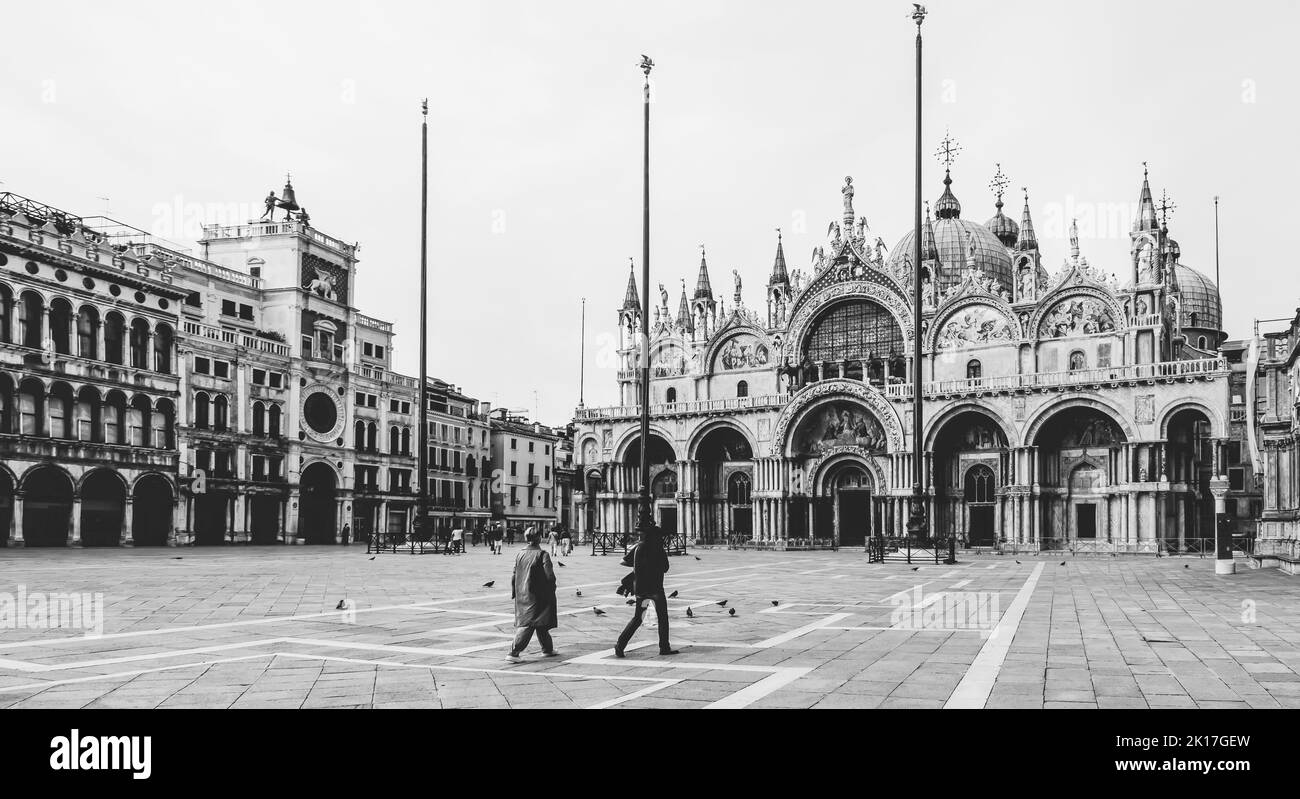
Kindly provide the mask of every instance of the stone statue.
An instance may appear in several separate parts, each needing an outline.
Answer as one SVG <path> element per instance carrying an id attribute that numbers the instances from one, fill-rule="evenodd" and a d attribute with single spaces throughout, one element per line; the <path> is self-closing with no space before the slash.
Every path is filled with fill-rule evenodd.
<path id="1" fill-rule="evenodd" d="M 328 300 L 335 300 L 336 296 L 334 288 L 334 278 L 328 273 L 319 269 L 315 269 L 315 278 L 311 280 L 307 286 L 308 290 Z"/>
<path id="2" fill-rule="evenodd" d="M 822 266 L 825 259 L 823 246 L 818 246 L 812 251 L 811 262 L 814 269 L 820 269 Z"/>
<path id="3" fill-rule="evenodd" d="M 661 296 L 661 307 L 666 310 L 669 306 L 669 299 L 668 294 L 662 283 L 659 283 L 659 292 Z"/>
<path id="4" fill-rule="evenodd" d="M 261 218 L 261 219 L 266 219 L 270 215 L 273 222 L 273 214 L 278 202 L 273 190 L 270 191 L 265 199 L 265 211 Z"/>
<path id="5" fill-rule="evenodd" d="M 738 271 L 738 270 L 733 269 L 734 289 L 734 298 L 736 303 L 739 305 L 742 288 L 742 279 Z"/>
<path id="6" fill-rule="evenodd" d="M 844 213 L 846 218 L 850 218 L 853 214 L 853 204 L 854 190 L 852 184 L 852 180 L 851 176 L 846 176 L 845 180 L 845 184 L 842 190 L 844 205 Z"/>
<path id="7" fill-rule="evenodd" d="M 1150 241 L 1148 240 L 1143 243 L 1138 255 L 1138 269 L 1139 277 L 1138 282 L 1146 284 L 1155 282 L 1154 268 L 1152 261 L 1152 247 Z"/>

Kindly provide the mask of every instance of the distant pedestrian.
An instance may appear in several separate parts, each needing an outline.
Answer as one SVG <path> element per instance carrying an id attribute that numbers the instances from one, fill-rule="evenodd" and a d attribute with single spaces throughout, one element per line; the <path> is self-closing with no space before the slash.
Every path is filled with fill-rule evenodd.
<path id="1" fill-rule="evenodd" d="M 614 648 L 615 656 L 622 658 L 628 643 L 635 632 L 640 626 L 648 603 L 653 603 L 656 613 L 660 655 L 672 655 L 679 654 L 670 645 L 669 622 L 663 580 L 669 566 L 660 531 L 653 527 L 643 534 L 643 539 L 630 554 L 632 559 L 633 577 L 632 585 L 635 602 L 634 616 L 619 636 Z"/>
<path id="2" fill-rule="evenodd" d="M 461 527 L 457 527 L 452 530 L 451 544 L 453 552 L 460 553 L 464 553 L 464 529 Z"/>
<path id="3" fill-rule="evenodd" d="M 556 579 L 551 558 L 540 546 L 540 532 L 531 526 L 526 533 L 526 547 L 517 554 L 512 577 L 512 597 L 514 601 L 516 634 L 508 656 L 517 659 L 530 642 L 535 631 L 545 657 L 556 656 L 550 631 L 558 626 L 557 615 Z"/>
<path id="4" fill-rule="evenodd" d="M 561 553 L 564 555 L 572 554 L 572 543 L 571 532 L 567 526 L 562 526 L 561 531 L 561 544 L 562 542 Z"/>
<path id="5" fill-rule="evenodd" d="M 342 544 L 346 545 L 350 543 L 350 524 L 345 524 L 342 529 L 341 534 L 341 538 Z"/>
<path id="6" fill-rule="evenodd" d="M 550 548 L 550 552 L 551 556 L 556 556 L 560 543 L 560 536 L 558 526 L 553 526 L 549 534 Z"/>

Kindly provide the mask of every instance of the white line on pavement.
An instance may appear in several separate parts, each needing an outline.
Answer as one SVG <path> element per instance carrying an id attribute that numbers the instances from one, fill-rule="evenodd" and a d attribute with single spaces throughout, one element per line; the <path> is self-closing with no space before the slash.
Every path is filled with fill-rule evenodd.
<path id="1" fill-rule="evenodd" d="M 943 708 L 983 708 L 989 698 L 1001 666 L 1007 655 L 1018 627 L 1045 564 L 1039 563 L 1014 598 L 1010 606 L 995 626 L 988 639 Z"/>

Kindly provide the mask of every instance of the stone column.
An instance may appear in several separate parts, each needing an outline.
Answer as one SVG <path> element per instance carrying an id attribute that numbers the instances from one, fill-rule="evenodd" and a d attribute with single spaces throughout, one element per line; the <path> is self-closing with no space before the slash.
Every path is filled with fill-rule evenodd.
<path id="1" fill-rule="evenodd" d="M 99 360 L 106 360 L 106 355 L 104 339 L 104 320 L 101 318 L 94 322 L 95 358 Z"/>
<path id="2" fill-rule="evenodd" d="M 125 498 L 123 517 L 120 538 L 120 542 L 122 546 L 129 547 L 133 546 L 133 508 L 134 504 L 133 497 L 129 495 Z"/>
<path id="3" fill-rule="evenodd" d="M 15 490 L 13 496 L 13 508 L 12 517 L 8 534 L 8 546 L 14 548 L 20 548 L 24 546 L 23 527 L 23 520 L 25 501 L 25 491 Z"/>
<path id="4" fill-rule="evenodd" d="M 290 490 L 286 514 L 285 537 L 287 543 L 290 542 L 300 543 L 301 539 L 297 538 L 300 506 L 300 494 L 298 489 L 295 488 Z"/>
<path id="5" fill-rule="evenodd" d="M 81 523 L 82 499 L 80 495 L 76 493 L 73 500 L 69 534 L 67 540 L 68 546 L 73 547 L 81 547 Z"/>

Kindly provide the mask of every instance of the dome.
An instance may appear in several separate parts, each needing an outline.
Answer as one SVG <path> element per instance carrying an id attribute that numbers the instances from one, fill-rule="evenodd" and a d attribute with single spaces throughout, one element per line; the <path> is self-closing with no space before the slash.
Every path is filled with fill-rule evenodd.
<path id="1" fill-rule="evenodd" d="M 1180 294 L 1182 317 L 1181 322 L 1182 326 L 1202 330 L 1223 331 L 1221 296 L 1216 285 L 1207 277 L 1195 269 L 1179 263 L 1175 265 L 1175 275 Z"/>
<path id="2" fill-rule="evenodd" d="M 974 246 L 974 263 L 988 276 L 993 278 L 1009 291 L 1013 285 L 1012 258 L 1006 247 L 990 229 L 981 224 L 955 217 L 934 219 L 932 223 L 940 262 L 938 288 L 942 290 L 961 282 L 963 273 L 967 266 L 967 251 L 972 241 Z M 888 265 L 893 271 L 910 263 L 913 250 L 913 232 L 909 231 L 900 239 L 891 252 Z"/>
<path id="3" fill-rule="evenodd" d="M 1002 213 L 1002 203 L 1000 199 L 996 204 L 997 211 L 994 217 L 990 218 L 985 225 L 1006 247 L 1010 248 L 1015 246 L 1019 237 L 1019 225 L 1013 220 Z"/>

